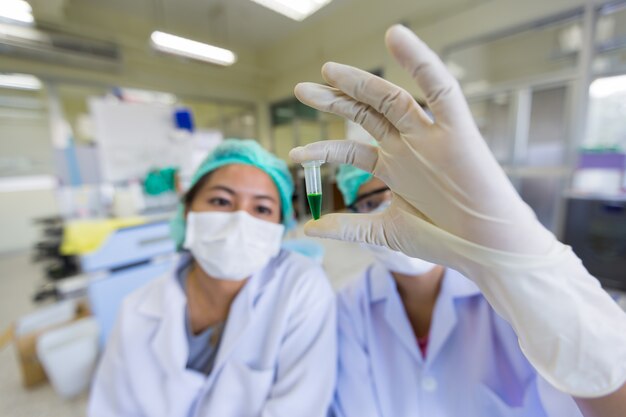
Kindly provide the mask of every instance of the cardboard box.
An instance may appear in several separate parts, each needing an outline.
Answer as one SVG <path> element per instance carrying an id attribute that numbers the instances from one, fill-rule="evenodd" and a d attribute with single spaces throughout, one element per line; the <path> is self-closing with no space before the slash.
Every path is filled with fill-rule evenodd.
<path id="1" fill-rule="evenodd" d="M 22 376 L 23 387 L 30 388 L 47 381 L 47 377 L 37 355 L 36 349 L 38 337 L 50 330 L 59 328 L 69 323 L 91 315 L 88 305 L 84 302 L 78 302 L 76 306 L 74 317 L 69 321 L 24 334 L 17 335 L 14 329 L 11 331 L 18 361 Z"/>

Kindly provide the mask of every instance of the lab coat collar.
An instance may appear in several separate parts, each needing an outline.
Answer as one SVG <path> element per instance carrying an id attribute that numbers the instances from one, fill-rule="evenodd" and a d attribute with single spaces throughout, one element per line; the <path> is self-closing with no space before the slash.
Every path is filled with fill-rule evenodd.
<path id="1" fill-rule="evenodd" d="M 481 294 L 477 286 L 471 281 L 456 271 L 448 268 L 445 271 L 439 295 L 436 302 L 433 313 L 426 359 L 426 367 L 435 361 L 439 353 L 456 326 L 458 319 L 457 300 L 477 296 Z"/>
<path id="2" fill-rule="evenodd" d="M 259 298 L 275 276 L 278 265 L 284 257 L 289 256 L 286 251 L 281 251 L 275 258 L 271 259 L 269 263 L 260 271 L 251 276 L 246 284 L 232 302 L 216 358 L 213 374 L 217 374 L 235 348 L 239 345 L 238 341 L 254 321 L 255 317 L 254 313 L 256 304 Z"/>
<path id="3" fill-rule="evenodd" d="M 171 275 L 176 273 L 188 263 L 188 259 L 183 253 L 176 258 L 174 262 L 176 265 L 174 272 L 169 271 L 159 279 L 164 280 L 163 285 L 153 286 L 138 305 L 137 309 L 140 314 L 155 319 L 161 319 L 168 313 L 163 310 L 167 305 L 168 301 L 172 301 L 176 303 L 186 302 L 185 297 L 183 292 L 179 285 L 177 291 L 172 287 L 169 279 Z M 171 297 L 172 300 L 163 298 L 167 296 Z M 173 278 L 177 277 L 174 275 Z"/>
<path id="4" fill-rule="evenodd" d="M 372 309 L 382 309 L 384 319 L 387 324 L 392 330 L 396 337 L 412 358 L 420 364 L 422 360 L 416 340 L 394 280 L 390 272 L 381 263 L 375 262 L 368 270 L 368 279 L 370 298 L 372 305 Z"/>
<path id="5" fill-rule="evenodd" d="M 190 262 L 190 256 L 183 254 L 179 257 L 175 270 L 169 272 L 169 276 L 164 278 L 163 285 L 155 286 L 139 306 L 138 311 L 145 316 L 155 320 L 156 331 L 150 347 L 162 367 L 169 375 L 176 375 L 185 370 L 189 353 L 185 335 L 184 322 L 184 316 L 187 305 L 186 296 L 178 281 L 176 274 Z M 288 255 L 282 252 L 272 260 L 264 269 L 250 277 L 242 289 L 233 301 L 225 328 L 212 374 L 217 374 L 219 369 L 224 363 L 236 345 L 238 340 L 250 324 L 256 302 L 271 279 L 277 263 L 281 257 Z M 201 376 L 196 372 L 187 372 L 188 375 Z"/>
<path id="6" fill-rule="evenodd" d="M 164 371 L 169 375 L 175 375 L 185 368 L 188 354 L 188 349 L 184 332 L 184 310 L 186 306 L 186 297 L 175 275 L 181 264 L 185 262 L 184 258 L 179 258 L 176 270 L 170 271 L 166 277 L 162 277 L 162 285 L 153 286 L 138 307 L 138 312 L 148 318 L 154 320 L 155 332 L 150 344 L 150 348 Z"/>
<path id="7" fill-rule="evenodd" d="M 381 263 L 375 263 L 370 269 L 370 295 L 372 303 L 385 301 L 385 319 L 400 341 L 408 350 L 418 363 L 423 363 L 427 366 L 434 361 L 457 323 L 457 316 L 455 300 L 480 295 L 480 291 L 476 285 L 456 271 L 449 269 L 445 270 L 440 292 L 435 305 L 432 320 L 427 354 L 425 362 L 420 354 L 415 337 L 396 286 L 395 281 L 387 269 Z"/>
<path id="8" fill-rule="evenodd" d="M 443 296 L 454 299 L 458 298 L 469 297 L 480 294 L 479 288 L 470 280 L 455 270 L 446 267 L 439 297 Z M 376 262 L 369 267 L 371 277 L 369 285 L 370 298 L 372 302 L 376 302 L 386 299 L 395 292 L 397 292 L 395 282 L 387 269 L 380 263 Z"/>
<path id="9" fill-rule="evenodd" d="M 385 300 L 396 290 L 393 278 L 388 270 L 379 262 L 376 262 L 370 266 L 368 270 L 369 276 L 369 290 L 371 302 L 377 302 Z"/>
<path id="10" fill-rule="evenodd" d="M 440 297 L 444 295 L 449 298 L 455 299 L 475 296 L 481 294 L 480 290 L 473 281 L 467 278 L 457 271 L 446 267 L 440 293 Z"/>

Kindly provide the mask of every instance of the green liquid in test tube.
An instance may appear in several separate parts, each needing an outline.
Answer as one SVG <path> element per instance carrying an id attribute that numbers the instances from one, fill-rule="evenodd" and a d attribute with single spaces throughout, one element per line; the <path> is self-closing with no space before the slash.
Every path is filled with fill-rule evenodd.
<path id="1" fill-rule="evenodd" d="M 322 197 L 321 177 L 320 172 L 320 166 L 325 162 L 320 160 L 315 160 L 311 161 L 302 162 L 305 172 L 305 182 L 308 201 L 312 216 L 315 220 L 319 219 L 321 215 Z"/>

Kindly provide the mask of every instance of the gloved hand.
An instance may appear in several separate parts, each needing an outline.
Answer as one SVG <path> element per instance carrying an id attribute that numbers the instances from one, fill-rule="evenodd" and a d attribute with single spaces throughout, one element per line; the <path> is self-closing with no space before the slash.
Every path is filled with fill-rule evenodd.
<path id="1" fill-rule="evenodd" d="M 406 28 L 394 25 L 387 33 L 386 42 L 391 53 L 413 77 L 424 93 L 434 118 L 430 119 L 408 92 L 369 73 L 345 65 L 327 63 L 321 72 L 329 87 L 305 82 L 296 86 L 295 93 L 302 102 L 323 111 L 332 112 L 361 124 L 379 143 L 378 147 L 351 141 L 323 141 L 292 150 L 290 157 L 297 162 L 314 159 L 352 164 L 381 178 L 395 194 L 390 207 L 384 212 L 370 215 L 330 214 L 306 225 L 305 231 L 308 235 L 384 245 L 407 254 L 455 268 L 474 280 L 497 312 L 510 322 L 517 334 L 523 351 L 541 375 L 562 391 L 581 397 L 595 397 L 613 392 L 626 381 L 626 316 L 588 273 L 574 254 L 539 223 L 531 209 L 522 201 L 493 157 L 476 127 L 459 86 L 433 51 Z"/>

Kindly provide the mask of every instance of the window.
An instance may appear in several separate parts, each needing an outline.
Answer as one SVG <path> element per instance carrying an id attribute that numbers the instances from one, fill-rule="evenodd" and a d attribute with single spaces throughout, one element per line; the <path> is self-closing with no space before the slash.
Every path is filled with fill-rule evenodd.
<path id="1" fill-rule="evenodd" d="M 561 194 L 567 185 L 571 168 L 567 166 L 568 155 L 574 145 L 570 139 L 569 121 L 572 109 L 571 98 L 572 85 L 576 75 L 582 43 L 582 8 L 561 15 L 531 23 L 517 28 L 450 46 L 444 54 L 444 60 L 459 81 L 468 99 L 471 111 L 482 134 L 491 150 L 524 200 L 533 208 L 541 222 L 555 232 L 559 223 L 558 218 Z"/>
<path id="2" fill-rule="evenodd" d="M 505 33 L 500 33 L 450 46 L 444 53 L 446 64 L 458 79 L 466 93 L 471 94 L 485 91 L 497 84 L 515 81 L 535 79 L 550 74 L 572 73 L 576 69 L 582 36 L 582 23 L 581 12 L 575 11 L 565 16 L 560 16 L 510 30 Z"/>
<path id="3" fill-rule="evenodd" d="M 511 156 L 511 143 L 512 125 L 511 120 L 512 98 L 510 93 L 503 93 L 484 98 L 477 99 L 469 101 L 470 109 L 481 132 L 488 145 L 498 161 L 502 164 L 509 163 Z"/>
<path id="4" fill-rule="evenodd" d="M 5 176 L 51 175 L 55 173 L 50 133 L 50 125 L 45 88 L 40 90 L 23 90 L 0 88 L 0 149 L 0 177 Z"/>
<path id="5" fill-rule="evenodd" d="M 617 149 L 626 150 L 626 75 L 599 78 L 592 82 L 590 89 L 587 134 L 583 145 L 587 148 L 606 149 L 612 148 Z"/>

